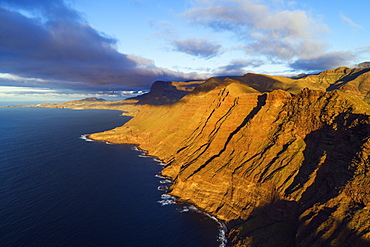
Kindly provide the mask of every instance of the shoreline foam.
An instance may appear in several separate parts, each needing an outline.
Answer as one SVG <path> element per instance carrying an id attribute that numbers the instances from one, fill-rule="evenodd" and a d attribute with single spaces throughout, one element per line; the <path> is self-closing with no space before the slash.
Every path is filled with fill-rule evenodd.
<path id="1" fill-rule="evenodd" d="M 225 247 L 227 243 L 226 233 L 228 229 L 226 223 L 220 220 L 206 212 L 198 208 L 194 205 L 186 202 L 180 202 L 182 201 L 177 202 L 177 198 L 171 195 L 167 194 L 169 191 L 169 187 L 162 184 L 168 184 L 172 185 L 172 181 L 170 177 L 166 177 L 156 173 L 155 177 L 162 179 L 164 179 L 159 181 L 161 185 L 156 188 L 159 190 L 166 192 L 160 196 L 162 200 L 156 201 L 163 206 L 170 205 L 175 205 L 173 204 L 179 205 L 183 204 L 180 212 L 185 213 L 191 211 L 193 211 L 204 215 L 215 221 L 218 225 L 218 229 L 219 231 L 217 239 L 219 243 L 219 247 Z M 161 166 L 167 165 L 161 161 L 158 157 L 154 156 L 148 155 L 148 151 L 140 149 L 138 145 L 128 144 L 132 146 L 131 149 L 140 153 L 138 156 L 144 158 L 151 158 Z M 88 138 L 89 134 L 84 134 L 80 136 L 80 139 L 90 142 L 93 142 L 97 140 Z M 116 144 L 105 141 L 101 141 L 109 145 Z"/>

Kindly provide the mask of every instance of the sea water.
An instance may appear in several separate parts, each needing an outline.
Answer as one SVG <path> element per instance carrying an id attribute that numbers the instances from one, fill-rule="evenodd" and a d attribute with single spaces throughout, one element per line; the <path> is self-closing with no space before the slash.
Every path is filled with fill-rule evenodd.
<path id="1" fill-rule="evenodd" d="M 82 135 L 107 130 L 121 125 L 130 118 L 121 116 L 119 111 L 103 110 L 83 110 L 32 108 L 0 108 L 0 246 L 176 246 L 219 246 L 219 225 L 215 220 L 184 205 L 168 203 L 164 206 L 159 202 L 170 199 L 157 187 L 165 185 L 168 181 L 157 176 L 162 168 L 161 163 L 151 158 L 144 158 L 131 145 L 107 145 L 102 142 L 85 141 Z"/>

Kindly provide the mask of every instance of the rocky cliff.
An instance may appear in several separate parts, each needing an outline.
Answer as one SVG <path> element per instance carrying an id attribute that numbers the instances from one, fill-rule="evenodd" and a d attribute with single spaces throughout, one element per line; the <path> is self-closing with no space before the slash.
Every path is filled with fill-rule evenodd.
<path id="1" fill-rule="evenodd" d="M 174 81 L 157 81 L 153 83 L 149 92 L 139 96 L 132 98 L 133 99 L 138 100 L 137 104 L 142 105 L 144 104 L 157 105 L 171 104 L 174 103 L 192 91 L 197 86 L 203 83 L 204 81 L 179 82 Z"/>
<path id="2" fill-rule="evenodd" d="M 227 222 L 230 229 L 228 235 L 229 245 L 238 246 L 364 246 L 370 244 L 370 196 L 368 192 L 370 183 L 370 107 L 357 95 L 353 96 L 339 90 L 344 84 L 339 83 L 349 73 L 354 79 L 366 73 L 348 72 L 333 75 L 331 71 L 297 80 L 250 74 L 236 79 L 211 79 L 196 88 L 189 94 L 174 104 L 157 106 L 145 105 L 135 117 L 123 126 L 106 132 L 91 135 L 90 138 L 117 143 L 134 143 L 161 159 L 167 164 L 162 174 L 173 179 L 171 194 L 202 209 Z M 323 88 L 330 91 L 300 89 L 306 85 L 315 88 Z M 326 76 L 334 77 L 329 80 Z"/>

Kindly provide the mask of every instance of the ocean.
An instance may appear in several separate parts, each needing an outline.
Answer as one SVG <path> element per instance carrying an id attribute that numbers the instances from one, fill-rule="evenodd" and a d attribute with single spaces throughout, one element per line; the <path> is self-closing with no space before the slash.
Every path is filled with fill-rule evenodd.
<path id="1" fill-rule="evenodd" d="M 35 108 L 0 108 L 0 246 L 125 246 L 129 247 L 184 246 L 195 247 L 220 246 L 219 238 L 220 226 L 215 220 L 187 205 L 173 204 L 158 187 L 165 185 L 167 181 L 157 176 L 162 168 L 161 163 L 150 157 L 144 157 L 131 145 L 109 145 L 103 142 L 89 141 L 83 138 L 84 134 L 99 132 L 122 125 L 131 118 L 120 116 L 120 111 L 100 110 L 82 110 Z"/>

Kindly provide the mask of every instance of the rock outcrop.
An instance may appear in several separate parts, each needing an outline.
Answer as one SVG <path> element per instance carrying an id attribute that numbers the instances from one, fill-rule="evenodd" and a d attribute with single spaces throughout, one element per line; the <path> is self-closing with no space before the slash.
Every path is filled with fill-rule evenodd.
<path id="1" fill-rule="evenodd" d="M 149 92 L 139 96 L 132 98 L 138 100 L 137 104 L 142 105 L 147 104 L 154 105 L 158 105 L 171 104 L 176 102 L 189 93 L 197 86 L 203 83 L 204 81 L 179 82 L 174 81 L 157 81 L 153 83 Z"/>
<path id="2" fill-rule="evenodd" d="M 296 80 L 250 74 L 236 79 L 222 79 L 212 78 L 174 104 L 157 106 L 144 105 L 136 116 L 123 126 L 109 131 L 90 135 L 92 139 L 120 143 L 135 143 L 167 164 L 161 174 L 172 178 L 173 182 L 170 193 L 183 201 L 191 203 L 228 223 L 230 230 L 228 234 L 229 245 L 238 246 L 365 246 L 370 244 L 370 170 L 370 106 L 360 99 L 362 94 L 353 96 L 345 92 L 339 81 L 353 81 L 369 72 L 350 72 L 340 68 L 338 74 L 329 72 Z M 324 90 L 331 87 L 330 91 L 300 89 L 305 85 Z"/>

